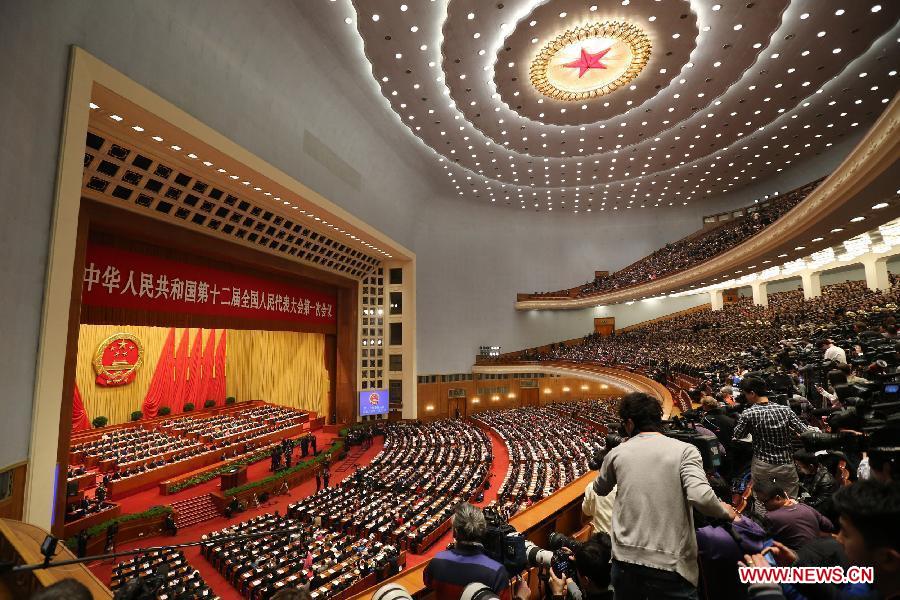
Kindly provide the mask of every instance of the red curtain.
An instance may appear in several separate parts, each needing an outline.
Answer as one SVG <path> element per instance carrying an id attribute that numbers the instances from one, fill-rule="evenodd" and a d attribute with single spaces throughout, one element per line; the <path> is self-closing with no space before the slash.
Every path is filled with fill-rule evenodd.
<path id="1" fill-rule="evenodd" d="M 205 402 L 210 399 L 216 400 L 211 394 L 215 349 L 215 329 L 211 330 L 204 349 L 201 379 L 195 391 L 196 404 L 198 408 L 204 405 Z"/>
<path id="2" fill-rule="evenodd" d="M 173 414 L 183 412 L 185 385 L 187 375 L 188 359 L 187 350 L 189 334 L 189 329 L 185 329 L 179 342 L 176 354 L 174 371 L 175 375 L 173 387 L 174 391 L 171 397 L 171 406 Z"/>
<path id="3" fill-rule="evenodd" d="M 72 420 L 72 431 L 78 431 L 90 429 L 91 425 L 88 416 L 84 407 L 79 389 L 76 382 L 74 389 Z"/>
<path id="4" fill-rule="evenodd" d="M 202 380 L 202 344 L 203 330 L 199 329 L 194 339 L 188 359 L 188 367 L 187 380 L 184 386 L 183 399 L 183 403 L 193 403 L 195 409 L 202 409 L 202 401 L 197 402 L 198 393 Z"/>
<path id="5" fill-rule="evenodd" d="M 223 404 L 226 394 L 226 330 L 221 330 L 220 337 L 215 357 L 215 376 L 211 383 L 209 397 L 215 400 L 217 404 Z"/>
<path id="6" fill-rule="evenodd" d="M 171 328 L 162 349 L 147 393 L 142 406 L 142 412 L 147 419 L 157 417 L 160 406 L 167 406 L 171 408 L 173 389 L 175 384 L 174 373 L 174 366 L 175 362 L 174 351 L 175 329 Z"/>

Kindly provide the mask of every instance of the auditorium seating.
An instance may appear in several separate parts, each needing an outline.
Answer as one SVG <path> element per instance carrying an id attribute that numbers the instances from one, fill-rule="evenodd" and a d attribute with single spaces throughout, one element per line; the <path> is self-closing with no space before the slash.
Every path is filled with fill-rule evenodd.
<path id="1" fill-rule="evenodd" d="M 742 298 L 719 311 L 703 310 L 656 321 L 621 334 L 605 338 L 592 334 L 584 337 L 579 343 L 567 345 L 557 344 L 544 353 L 526 349 L 516 359 L 530 361 L 562 360 L 634 367 L 652 365 L 666 365 L 673 371 L 698 378 L 730 366 L 753 362 L 755 357 L 795 348 L 798 339 L 804 339 L 813 331 L 834 326 L 850 327 L 857 321 L 876 326 L 895 315 L 900 296 L 897 280 L 891 277 L 892 287 L 884 292 L 871 290 L 861 281 L 844 282 L 824 287 L 821 296 L 805 301 L 801 291 L 795 290 L 769 294 L 767 307 L 754 305 L 749 298 Z"/>
<path id="2" fill-rule="evenodd" d="M 97 471 L 104 475 L 104 482 L 119 496 L 146 488 L 161 480 L 211 464 L 226 454 L 228 458 L 254 450 L 261 444 L 267 443 L 280 432 L 296 436 L 309 416 L 307 412 L 275 405 L 255 405 L 211 417 L 204 413 L 111 430 L 92 440 L 74 444 L 70 452 L 69 482 L 78 482 L 79 487 L 91 487 Z"/>
<path id="3" fill-rule="evenodd" d="M 389 425 L 386 429 L 384 449 L 370 463 L 342 481 L 337 488 L 323 490 L 290 506 L 288 513 L 306 522 L 319 522 L 323 525 L 363 535 L 374 535 L 378 539 L 420 552 L 429 546 L 447 529 L 452 511 L 457 503 L 474 497 L 484 485 L 493 459 L 491 445 L 485 433 L 461 420 L 443 420 L 425 424 L 409 423 Z"/>
<path id="4" fill-rule="evenodd" d="M 127 585 L 131 580 L 139 579 L 147 592 L 143 595 L 134 597 L 166 599 L 206 599 L 213 600 L 217 598 L 203 580 L 199 572 L 190 565 L 181 551 L 170 549 L 159 549 L 140 554 L 127 561 L 119 563 L 113 570 L 110 587 L 114 591 Z"/>
<path id="5" fill-rule="evenodd" d="M 506 514 L 511 515 L 550 495 L 557 490 L 567 485 L 588 471 L 588 462 L 596 450 L 602 447 L 603 439 L 599 430 L 569 415 L 568 411 L 555 406 L 531 407 L 478 413 L 473 418 L 491 428 L 504 442 L 510 455 L 509 468 L 499 489 L 496 503 Z M 599 408 L 603 401 L 595 401 L 597 413 L 607 414 L 607 407 Z"/>
<path id="6" fill-rule="evenodd" d="M 308 585 L 313 598 L 331 598 L 365 580 L 373 583 L 376 578 L 396 569 L 401 557 L 395 548 L 368 537 L 363 538 L 314 526 L 291 517 L 282 516 L 277 513 L 267 513 L 203 536 L 202 555 L 245 597 L 252 600 L 266 600 L 286 586 Z M 251 535 L 251 539 L 230 540 L 226 538 L 241 535 Z"/>
<path id="7" fill-rule="evenodd" d="M 591 281 L 576 288 L 550 292 L 541 292 L 520 296 L 519 300 L 564 298 L 588 296 L 630 287 L 665 277 L 684 269 L 695 266 L 744 242 L 777 220 L 809 195 L 821 183 L 820 179 L 784 194 L 776 196 L 763 205 L 749 208 L 746 215 L 710 230 L 698 232 L 658 249 L 651 254 L 620 270 L 605 276 L 597 276 Z"/>

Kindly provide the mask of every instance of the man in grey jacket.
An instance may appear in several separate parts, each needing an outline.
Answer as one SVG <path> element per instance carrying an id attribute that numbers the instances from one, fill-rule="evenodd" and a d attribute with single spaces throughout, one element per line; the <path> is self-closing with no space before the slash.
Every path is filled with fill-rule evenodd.
<path id="1" fill-rule="evenodd" d="M 612 552 L 612 580 L 617 600 L 672 599 L 696 599 L 699 574 L 697 563 L 697 543 L 691 507 L 710 517 L 733 520 L 738 517 L 730 505 L 719 501 L 707 480 L 699 451 L 692 445 L 662 435 L 662 407 L 657 399 L 642 393 L 631 393 L 621 400 L 619 414 L 626 431 L 632 437 L 606 454 L 594 486 L 596 494 L 605 495 L 618 485 L 611 526 Z"/>

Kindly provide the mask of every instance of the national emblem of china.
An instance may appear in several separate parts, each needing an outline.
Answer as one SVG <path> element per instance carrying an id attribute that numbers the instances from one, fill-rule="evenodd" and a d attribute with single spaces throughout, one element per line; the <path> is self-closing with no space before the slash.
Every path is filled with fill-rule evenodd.
<path id="1" fill-rule="evenodd" d="M 369 397 L 369 402 L 372 407 L 376 407 L 379 403 L 380 398 L 378 393 L 373 392 Z"/>
<path id="2" fill-rule="evenodd" d="M 96 374 L 96 384 L 102 386 L 117 386 L 126 385 L 134 380 L 137 369 L 141 366 L 143 359 L 143 349 L 141 343 L 134 335 L 126 333 L 117 333 L 104 340 L 97 349 L 93 363 Z"/>

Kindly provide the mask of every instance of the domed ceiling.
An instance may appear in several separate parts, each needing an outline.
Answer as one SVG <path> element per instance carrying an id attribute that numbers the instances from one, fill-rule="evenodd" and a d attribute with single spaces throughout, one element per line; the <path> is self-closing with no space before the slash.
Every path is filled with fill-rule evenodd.
<path id="1" fill-rule="evenodd" d="M 541 212 L 591 212 L 681 206 L 707 201 L 752 183 L 763 182 L 871 125 L 898 90 L 896 71 L 900 62 L 900 2 L 817 0 L 698 1 L 678 0 L 553 1 L 409 0 L 405 3 L 385 0 L 334 0 L 318 5 L 316 18 L 329 18 L 357 34 L 377 85 L 402 123 L 435 154 L 435 168 L 443 172 L 450 190 L 473 201 Z"/>

